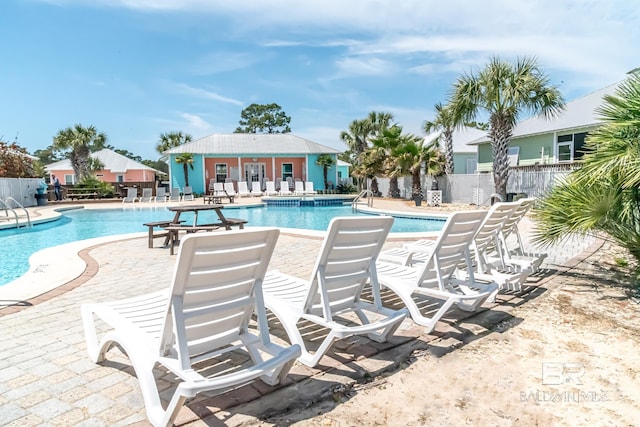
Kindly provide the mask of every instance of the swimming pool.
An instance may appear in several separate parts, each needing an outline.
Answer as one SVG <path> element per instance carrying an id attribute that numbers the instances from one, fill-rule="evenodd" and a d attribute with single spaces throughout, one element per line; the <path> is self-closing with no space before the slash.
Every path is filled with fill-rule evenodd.
<path id="1" fill-rule="evenodd" d="M 83 209 L 64 211 L 61 219 L 27 228 L 0 230 L 0 286 L 14 280 L 29 270 L 28 259 L 30 255 L 42 249 L 79 240 L 125 233 L 143 232 L 148 229 L 141 225 L 146 222 L 170 219 L 174 214 L 164 207 L 146 208 L 126 208 L 91 210 Z M 325 231 L 332 217 L 339 216 L 367 215 L 362 213 L 353 213 L 350 206 L 305 207 L 270 207 L 224 209 L 225 216 L 249 219 L 249 225 L 271 226 Z M 441 230 L 445 220 L 432 219 L 396 218 L 391 232 L 424 232 Z M 219 222 L 214 212 L 204 211 L 199 214 L 199 223 L 210 223 Z M 188 221 L 193 217 L 188 214 L 183 214 L 182 218 Z"/>

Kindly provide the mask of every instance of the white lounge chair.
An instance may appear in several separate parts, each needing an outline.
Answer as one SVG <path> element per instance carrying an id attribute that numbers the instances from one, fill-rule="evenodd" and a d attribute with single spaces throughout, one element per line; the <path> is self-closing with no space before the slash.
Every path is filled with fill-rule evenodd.
<path id="1" fill-rule="evenodd" d="M 142 190 L 142 194 L 140 198 L 140 202 L 151 202 L 153 198 L 153 189 L 151 188 L 143 188 Z"/>
<path id="2" fill-rule="evenodd" d="M 238 181 L 237 185 L 238 189 L 237 193 L 238 197 L 243 197 L 250 196 L 251 194 L 248 189 L 247 183 L 244 181 Z"/>
<path id="3" fill-rule="evenodd" d="M 221 394 L 259 378 L 272 386 L 283 379 L 300 352 L 299 346 L 281 347 L 270 341 L 261 287 L 263 278 L 278 236 L 278 229 L 264 229 L 189 235 L 182 239 L 170 289 L 110 303 L 84 304 L 81 308 L 87 347 L 91 360 L 96 363 L 102 362 L 112 344 L 119 344 L 128 355 L 139 381 L 149 421 L 156 426 L 171 426 L 186 399 L 193 397 L 202 392 Z M 162 365 L 173 373 L 179 382 L 168 405 L 163 409 L 153 372 L 154 364 Z M 232 352 L 245 351 L 253 363 L 248 366 L 229 366 L 232 370 L 206 368 L 223 366 L 228 359 L 225 354 Z M 101 318 L 111 329 L 98 341 L 94 317 Z M 257 333 L 253 333 L 249 323 L 254 313 L 257 319 Z"/>
<path id="4" fill-rule="evenodd" d="M 172 187 L 171 190 L 169 198 L 170 203 L 171 202 L 179 202 L 180 200 L 180 192 L 179 188 L 175 187 Z"/>
<path id="5" fill-rule="evenodd" d="M 155 202 L 166 202 L 167 200 L 167 196 L 165 187 L 161 186 L 163 187 L 158 187 L 156 190 Z"/>
<path id="6" fill-rule="evenodd" d="M 295 181 L 294 184 L 294 195 L 305 195 L 304 183 L 301 181 Z"/>
<path id="7" fill-rule="evenodd" d="M 258 181 L 253 181 L 252 184 L 251 192 L 251 196 L 262 196 L 263 193 L 261 189 L 260 182 Z"/>
<path id="8" fill-rule="evenodd" d="M 511 215 L 517 206 L 517 203 L 497 203 L 492 206 L 472 240 L 472 250 L 475 280 L 498 283 L 500 289 L 519 290 L 529 274 L 516 271 L 515 266 L 504 262 L 489 263 L 487 259 L 490 252 L 496 250 L 499 246 L 498 236 L 505 222 Z M 426 262 L 433 251 L 436 243 L 434 240 L 420 240 L 404 245 L 404 249 L 392 249 L 382 252 L 379 259 L 385 261 L 394 261 L 404 265 L 411 265 L 416 266 L 420 263 Z M 460 279 L 466 279 L 468 272 L 462 268 L 456 271 L 456 276 Z M 491 302 L 495 301 L 495 293 L 487 300 Z"/>
<path id="9" fill-rule="evenodd" d="M 224 192 L 225 190 L 227 196 L 229 196 L 233 197 L 237 196 L 237 193 L 234 188 L 233 182 L 226 182 L 223 184 Z"/>
<path id="10" fill-rule="evenodd" d="M 374 262 L 394 221 L 392 217 L 336 217 L 331 221 L 310 279 L 307 281 L 275 271 L 267 272 L 264 284 L 265 304 L 279 319 L 286 331 L 291 342 L 300 345 L 302 349 L 301 362 L 309 366 L 315 366 L 335 340 L 355 335 L 366 335 L 375 341 L 382 342 L 392 335 L 407 314 L 406 310 L 392 310 L 382 307 Z M 329 333 L 313 354 L 308 350 L 297 324 L 302 319 L 329 329 Z M 362 301 L 360 297 L 367 280 L 372 284 L 374 300 L 373 304 Z M 374 313 L 377 319 L 369 319 L 365 312 Z M 345 321 L 345 314 L 353 317 Z"/>
<path id="11" fill-rule="evenodd" d="M 473 311 L 498 290 L 497 283 L 481 283 L 475 280 L 470 255 L 470 245 L 475 234 L 486 216 L 486 211 L 468 211 L 453 213 L 445 224 L 426 262 L 416 268 L 381 261 L 377 262 L 378 276 L 380 284 L 389 288 L 400 297 L 404 304 L 408 308 L 412 318 L 416 323 L 426 327 L 427 333 L 434 329 L 437 322 L 454 303 L 464 310 Z M 431 318 L 420 311 L 420 304 L 413 298 L 420 298 L 424 296 L 444 300 L 443 304 Z M 466 264 L 469 278 L 465 280 L 457 279 L 454 274 L 462 261 Z"/>
<path id="12" fill-rule="evenodd" d="M 314 189 L 314 185 L 312 181 L 309 181 L 305 182 L 305 194 L 317 194 L 317 193 Z"/>
<path id="13" fill-rule="evenodd" d="M 123 197 L 122 203 L 134 203 L 140 199 L 137 196 L 137 188 L 128 188 L 127 191 L 127 195 L 124 199 Z"/>
<path id="14" fill-rule="evenodd" d="M 284 196 L 288 195 L 292 195 L 292 193 L 290 190 L 289 183 L 285 180 L 281 180 L 278 195 Z"/>
<path id="15" fill-rule="evenodd" d="M 538 271 L 543 261 L 547 257 L 547 253 L 536 253 L 525 250 L 519 230 L 518 225 L 535 202 L 535 198 L 526 198 L 518 200 L 517 206 L 513 213 L 505 222 L 499 235 L 501 252 L 498 257 L 489 257 L 488 262 L 504 262 L 509 264 L 518 266 L 521 271 L 529 273 L 534 273 Z"/>
<path id="16" fill-rule="evenodd" d="M 226 196 L 224 188 L 224 183 L 220 182 L 215 182 L 211 187 L 210 185 L 211 194 L 218 197 L 222 196 Z"/>
<path id="17" fill-rule="evenodd" d="M 192 201 L 194 200 L 194 196 L 193 191 L 191 186 L 185 186 L 183 190 L 182 201 Z"/>
<path id="18" fill-rule="evenodd" d="M 266 181 L 266 188 L 265 195 L 268 196 L 278 195 L 278 193 L 275 189 L 275 183 L 272 181 Z"/>

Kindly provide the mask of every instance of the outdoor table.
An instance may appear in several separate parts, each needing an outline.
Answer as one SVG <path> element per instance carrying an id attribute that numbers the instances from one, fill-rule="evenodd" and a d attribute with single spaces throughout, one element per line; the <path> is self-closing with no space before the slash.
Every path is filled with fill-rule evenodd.
<path id="1" fill-rule="evenodd" d="M 174 219 L 165 227 L 168 231 L 165 241 L 165 247 L 171 242 L 171 254 L 173 254 L 173 248 L 178 239 L 178 235 L 179 231 L 193 232 L 202 231 L 211 231 L 223 227 L 228 230 L 233 226 L 238 226 L 241 230 L 248 221 L 244 219 L 234 218 L 226 218 L 221 210 L 225 207 L 221 204 L 208 204 L 204 205 L 181 205 L 168 207 L 169 210 L 175 212 Z M 198 212 L 207 210 L 214 210 L 221 222 L 212 224 L 198 224 Z M 193 224 L 189 226 L 181 224 L 180 215 L 185 212 L 194 212 Z"/>

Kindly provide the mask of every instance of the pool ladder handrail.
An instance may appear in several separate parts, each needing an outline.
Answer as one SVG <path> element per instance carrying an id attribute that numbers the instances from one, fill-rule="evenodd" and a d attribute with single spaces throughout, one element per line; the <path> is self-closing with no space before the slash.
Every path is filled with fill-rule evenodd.
<path id="1" fill-rule="evenodd" d="M 29 213 L 27 209 L 16 200 L 12 197 L 9 197 L 4 200 L 0 199 L 0 209 L 3 209 L 5 212 L 5 216 L 9 217 L 8 216 L 8 211 L 11 211 L 14 215 L 16 223 L 16 228 L 20 228 L 20 223 L 18 215 L 15 209 L 10 206 L 7 202 L 13 202 L 15 205 L 15 207 L 24 210 L 27 220 L 27 224 L 29 227 L 33 227 L 31 222 Z"/>
<path id="2" fill-rule="evenodd" d="M 356 211 L 361 199 L 366 196 L 367 200 L 367 207 L 372 207 L 373 205 L 373 194 L 371 190 L 367 189 L 361 191 L 357 197 L 352 201 L 352 209 L 355 213 Z"/>

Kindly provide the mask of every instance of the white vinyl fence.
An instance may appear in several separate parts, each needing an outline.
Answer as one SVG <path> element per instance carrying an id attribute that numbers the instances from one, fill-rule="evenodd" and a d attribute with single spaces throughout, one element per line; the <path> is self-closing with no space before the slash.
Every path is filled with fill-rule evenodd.
<path id="1" fill-rule="evenodd" d="M 5 201 L 9 207 L 16 207 L 15 203 L 10 200 L 13 199 L 25 207 L 34 206 L 38 205 L 35 196 L 42 179 L 38 178 L 0 178 L 0 200 Z"/>
<path id="2" fill-rule="evenodd" d="M 491 196 L 495 192 L 492 173 L 482 173 L 478 174 L 455 174 L 448 177 L 437 177 L 438 189 L 442 191 L 443 203 L 461 203 L 481 205 L 489 205 Z M 508 196 L 523 195 L 530 197 L 542 197 L 556 184 L 564 179 L 570 173 L 566 171 L 510 171 L 507 189 Z M 401 197 L 405 199 L 411 199 L 411 188 L 412 182 L 411 177 L 403 177 L 398 179 Z M 389 189 L 389 178 L 378 178 L 378 187 L 383 197 L 388 197 Z M 428 176 L 422 176 L 422 188 L 426 200 L 426 191 L 431 189 L 433 179 Z"/>

